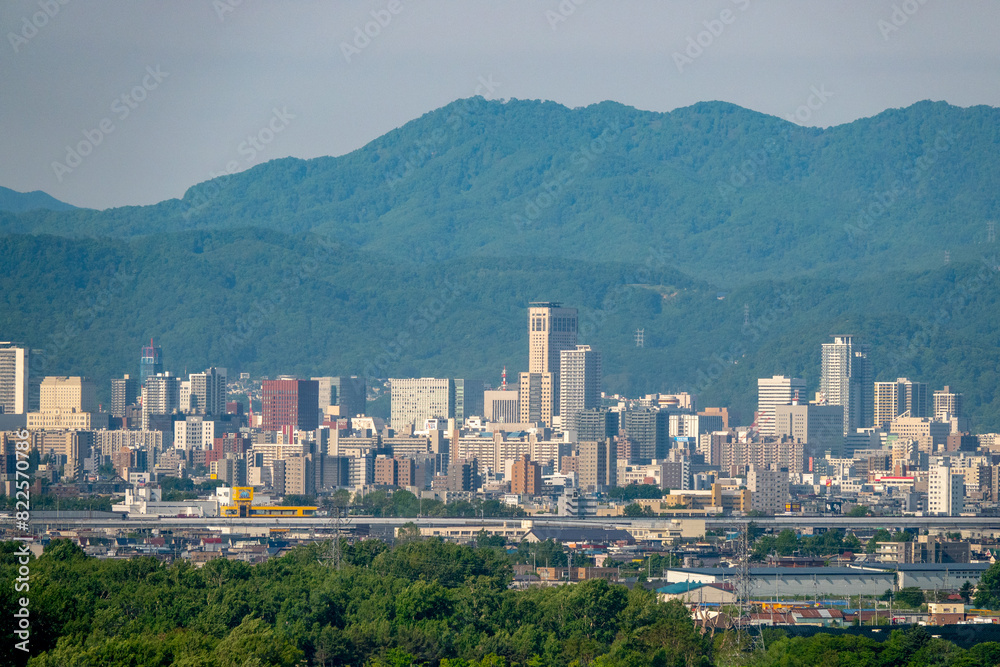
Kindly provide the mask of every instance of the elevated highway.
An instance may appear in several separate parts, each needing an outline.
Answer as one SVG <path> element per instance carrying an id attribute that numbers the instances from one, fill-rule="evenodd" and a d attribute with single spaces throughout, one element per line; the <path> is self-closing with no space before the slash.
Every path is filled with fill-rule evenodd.
<path id="1" fill-rule="evenodd" d="M 522 518 L 453 518 L 438 517 L 388 518 L 353 515 L 340 521 L 341 529 L 353 532 L 363 527 L 380 526 L 383 530 L 410 522 L 421 526 L 517 526 L 526 525 L 562 527 L 656 528 L 668 525 L 674 521 L 704 521 L 706 529 L 715 530 L 735 529 L 740 525 L 752 522 L 759 527 L 778 531 L 785 528 L 800 529 L 853 529 L 868 530 L 931 529 L 1000 531 L 1000 517 L 923 517 L 913 516 L 867 517 L 782 515 L 771 517 L 677 517 L 656 519 L 616 517 L 576 518 L 549 516 Z M 202 517 L 150 517 L 126 518 L 108 513 L 82 513 L 33 512 L 31 519 L 32 531 L 87 529 L 114 529 L 126 531 L 149 529 L 174 530 L 213 530 L 236 532 L 241 528 L 281 528 L 332 532 L 337 526 L 336 518 L 327 517 L 237 518 Z M 13 528 L 13 520 L 5 518 L 0 525 Z"/>

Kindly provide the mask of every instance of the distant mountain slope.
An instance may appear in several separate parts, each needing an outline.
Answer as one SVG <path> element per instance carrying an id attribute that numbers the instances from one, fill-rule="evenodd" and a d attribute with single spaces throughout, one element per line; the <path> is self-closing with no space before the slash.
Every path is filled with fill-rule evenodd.
<path id="1" fill-rule="evenodd" d="M 41 191 L 36 191 L 24 193 L 0 186 L 0 211 L 19 213 L 39 209 L 45 209 L 53 211 L 68 211 L 76 209 L 76 207 L 60 201 Z"/>
<path id="2" fill-rule="evenodd" d="M 630 394 L 682 390 L 698 392 L 700 405 L 729 405 L 749 423 L 756 398 L 756 379 L 780 373 L 805 377 L 811 392 L 819 388 L 820 346 L 833 333 L 852 333 L 872 343 L 876 380 L 907 376 L 939 387 L 948 384 L 965 393 L 966 406 L 979 428 L 1000 431 L 1000 371 L 996 353 L 1000 340 L 1000 272 L 995 254 L 908 273 L 886 272 L 877 278 L 831 279 L 823 277 L 747 283 L 720 298 L 717 290 L 681 274 L 662 256 L 638 256 L 635 264 L 473 256 L 420 266 L 314 237 L 254 228 L 111 240 L 11 235 L 0 238 L 6 271 L 0 272 L 0 329 L 6 339 L 21 340 L 38 351 L 31 363 L 35 376 L 70 373 L 94 376 L 106 402 L 110 377 L 136 372 L 138 349 L 152 335 L 163 345 L 167 371 L 194 372 L 213 364 L 258 374 L 481 377 L 498 381 L 503 365 L 511 378 L 527 364 L 526 305 L 531 300 L 558 300 L 580 308 L 580 342 L 594 345 L 604 355 L 605 389 Z M 636 328 L 645 329 L 645 347 L 635 348 L 632 337 Z"/>
<path id="3" fill-rule="evenodd" d="M 345 156 L 310 160 L 282 159 L 192 187 L 183 198 L 151 206 L 63 213 L 41 211 L 0 219 L 0 231 L 128 237 L 186 230 L 255 226 L 293 232 L 315 231 L 402 261 L 435 261 L 471 255 L 625 261 L 649 251 L 668 255 L 678 268 L 699 279 L 730 287 L 748 279 L 786 278 L 803 274 L 845 277 L 891 270 L 916 270 L 941 263 L 944 251 L 971 252 L 986 239 L 987 222 L 999 217 L 997 195 L 1000 178 L 1000 110 L 988 107 L 960 108 L 926 101 L 825 130 L 804 128 L 723 102 L 703 103 L 669 113 L 646 112 L 610 102 L 572 110 L 551 102 L 523 101 L 493 102 L 477 98 L 459 101 L 425 115 Z"/>

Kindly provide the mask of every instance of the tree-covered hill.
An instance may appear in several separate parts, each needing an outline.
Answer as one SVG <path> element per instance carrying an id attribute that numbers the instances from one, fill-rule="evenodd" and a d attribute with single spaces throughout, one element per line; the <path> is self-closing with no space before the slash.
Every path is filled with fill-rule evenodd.
<path id="1" fill-rule="evenodd" d="M 724 293 L 679 271 L 669 258 L 650 253 L 625 262 L 576 261 L 562 258 L 464 256 L 437 263 L 404 261 L 318 236 L 257 229 L 184 232 L 124 239 L 76 239 L 54 236 L 12 235 L 0 238 L 0 331 L 5 339 L 23 341 L 34 349 L 33 375 L 80 374 L 95 378 L 106 402 L 110 377 L 137 372 L 139 347 L 152 336 L 163 346 L 167 371 L 197 372 L 212 364 L 259 374 L 482 377 L 497 384 L 503 365 L 514 378 L 527 364 L 526 304 L 534 300 L 559 300 L 580 309 L 580 340 L 604 353 L 605 388 L 611 392 L 695 391 L 702 405 L 732 405 L 746 420 L 753 416 L 757 378 L 782 373 L 806 377 L 811 392 L 818 389 L 820 346 L 831 334 L 852 333 L 872 342 L 876 379 L 909 378 L 961 390 L 978 428 L 1000 430 L 997 347 L 1000 342 L 1000 275 L 997 256 L 955 256 L 949 265 L 841 279 L 817 277 L 750 282 Z M 645 347 L 636 349 L 632 337 L 636 328 L 645 329 Z"/>
<path id="2" fill-rule="evenodd" d="M 0 214 L 0 231 L 127 238 L 190 230 L 254 226 L 296 233 L 313 232 L 395 259 L 438 261 L 475 255 L 516 261 L 527 256 L 602 261 L 628 261 L 653 250 L 696 279 L 729 287 L 751 280 L 807 275 L 834 277 L 872 276 L 886 270 L 918 270 L 941 261 L 945 249 L 961 255 L 987 240 L 987 222 L 998 217 L 996 193 L 1000 184 L 1000 109 L 923 102 L 829 129 L 805 128 L 726 103 L 702 103 L 668 113 L 647 112 L 608 102 L 574 110 L 548 102 L 472 98 L 433 111 L 347 155 L 309 160 L 283 159 L 194 186 L 182 198 L 151 206 L 89 211 Z"/>
<path id="3" fill-rule="evenodd" d="M 0 186 L 0 211 L 17 213 L 39 209 L 47 209 L 53 211 L 66 211 L 76 209 L 71 205 L 60 201 L 41 191 L 36 191 L 24 193 Z"/>
<path id="4" fill-rule="evenodd" d="M 27 653 L 18 649 L 17 623 L 8 623 L 0 656 L 3 665 L 104 667 L 194 665 L 204 667 L 365 665 L 371 667 L 438 664 L 442 667 L 610 666 L 705 667 L 740 664 L 762 667 L 813 667 L 817 665 L 864 667 L 983 667 L 1000 662 L 1000 644 L 988 641 L 965 649 L 930 634 L 931 628 L 886 629 L 882 641 L 848 634 L 790 638 L 782 630 L 767 630 L 767 651 L 737 653 L 738 642 L 730 632 L 702 633 L 680 601 L 659 602 L 655 593 L 639 585 L 630 588 L 595 578 L 572 585 L 510 590 L 511 560 L 501 548 L 460 546 L 433 539 L 404 542 L 390 549 L 380 541 L 341 542 L 341 560 L 334 562 L 330 543 L 307 544 L 257 566 L 220 557 L 197 569 L 184 559 L 167 564 L 150 557 L 99 560 L 88 556 L 73 542 L 62 538 L 48 544 L 42 557 L 19 560 L 17 542 L 0 542 L 0 611 L 14 619 L 26 594 L 30 596 Z M 19 566 L 30 569 L 30 590 L 15 590 Z"/>

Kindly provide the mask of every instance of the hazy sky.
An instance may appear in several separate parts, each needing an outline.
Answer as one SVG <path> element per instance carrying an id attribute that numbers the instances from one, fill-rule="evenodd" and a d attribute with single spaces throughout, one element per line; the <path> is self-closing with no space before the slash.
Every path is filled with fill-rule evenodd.
<path id="1" fill-rule="evenodd" d="M 809 125 L 831 126 L 928 98 L 958 105 L 1000 105 L 1000 3 L 932 0 L 832 2 L 737 0 L 690 1 L 556 0 L 498 2 L 407 0 L 352 2 L 189 0 L 155 2 L 87 0 L 3 0 L 0 11 L 4 43 L 0 45 L 0 185 L 23 191 L 42 190 L 72 204 L 99 208 L 150 203 L 181 196 L 188 187 L 227 170 L 242 170 L 274 158 L 342 155 L 428 111 L 477 93 L 492 98 L 550 99 L 574 108 L 611 99 L 646 110 L 667 111 L 703 100 L 723 100 Z"/>

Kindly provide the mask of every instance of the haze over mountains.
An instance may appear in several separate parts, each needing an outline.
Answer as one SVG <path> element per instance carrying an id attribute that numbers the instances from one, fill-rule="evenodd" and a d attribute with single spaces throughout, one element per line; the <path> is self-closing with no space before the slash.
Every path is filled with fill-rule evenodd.
<path id="1" fill-rule="evenodd" d="M 924 102 L 830 129 L 807 128 L 717 101 L 662 114 L 607 103 L 576 109 L 535 101 L 490 102 L 474 97 L 434 111 L 341 158 L 283 159 L 194 186 L 179 200 L 112 210 L 0 212 L 0 256 L 4 257 L 0 330 L 44 352 L 44 373 L 84 373 L 101 381 L 134 369 L 139 343 L 153 335 L 163 344 L 168 369 L 179 372 L 215 364 L 256 373 L 498 376 L 503 364 L 513 373 L 526 366 L 525 307 L 528 300 L 558 300 L 581 308 L 581 339 L 605 353 L 606 390 L 636 393 L 688 388 L 702 394 L 702 404 L 727 403 L 752 412 L 756 377 L 781 373 L 806 377 L 812 391 L 819 381 L 819 347 L 831 333 L 853 333 L 874 343 L 876 380 L 905 376 L 962 391 L 978 426 L 999 429 L 997 247 L 987 224 L 997 218 L 1000 109 Z M 634 347 L 634 329 L 645 328 L 645 348 Z"/>

